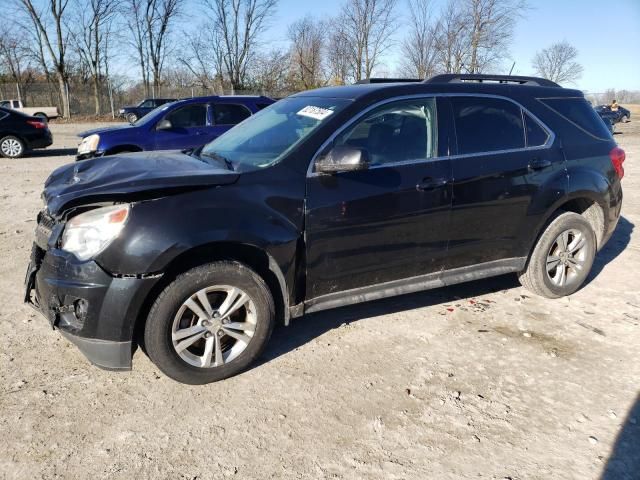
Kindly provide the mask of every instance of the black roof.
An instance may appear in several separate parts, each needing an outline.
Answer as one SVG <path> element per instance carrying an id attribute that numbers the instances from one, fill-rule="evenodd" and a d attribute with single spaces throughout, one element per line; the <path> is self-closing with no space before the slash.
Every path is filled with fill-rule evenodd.
<path id="1" fill-rule="evenodd" d="M 539 98 L 560 97 L 582 97 L 583 93 L 578 90 L 562 88 L 554 82 L 533 77 L 510 77 L 490 75 L 441 75 L 425 81 L 416 82 L 408 81 L 392 81 L 383 84 L 377 82 L 351 85 L 320 88 L 299 93 L 293 96 L 339 98 L 356 100 L 368 97 L 372 99 L 382 99 L 387 97 L 428 93 L 438 94 L 447 93 L 477 93 L 498 95 L 511 97 L 528 96 Z"/>

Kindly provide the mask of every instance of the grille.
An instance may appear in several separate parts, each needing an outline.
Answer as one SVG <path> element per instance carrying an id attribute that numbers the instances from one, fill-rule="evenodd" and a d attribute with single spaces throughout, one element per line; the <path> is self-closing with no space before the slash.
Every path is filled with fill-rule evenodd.
<path id="1" fill-rule="evenodd" d="M 56 223 L 54 219 L 44 211 L 39 213 L 38 218 L 38 223 L 36 227 L 35 234 L 35 239 L 37 246 L 44 250 L 47 250 L 48 241 L 52 233 L 54 227 Z"/>

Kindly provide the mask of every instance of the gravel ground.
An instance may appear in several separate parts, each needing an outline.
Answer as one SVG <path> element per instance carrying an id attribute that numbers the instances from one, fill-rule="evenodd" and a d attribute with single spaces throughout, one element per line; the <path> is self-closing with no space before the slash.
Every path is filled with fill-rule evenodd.
<path id="1" fill-rule="evenodd" d="M 534 297 L 509 276 L 310 315 L 276 331 L 260 364 L 238 377 L 203 387 L 182 386 L 163 376 L 139 350 L 131 373 L 111 373 L 90 366 L 76 348 L 50 329 L 45 320 L 20 302 L 42 184 L 52 169 L 71 160 L 77 140 L 72 135 L 90 125 L 51 125 L 56 141 L 52 148 L 20 161 L 0 159 L 1 208 L 0 213 L 0 436 L 6 440 L 0 452 L 0 478 L 63 478 L 280 479 L 314 478 L 365 479 L 640 479 L 640 401 L 639 392 L 640 294 L 638 287 L 640 261 L 640 195 L 640 120 L 620 127 L 616 139 L 627 152 L 624 213 L 614 237 L 598 257 L 588 285 L 571 297 L 553 301 Z"/>

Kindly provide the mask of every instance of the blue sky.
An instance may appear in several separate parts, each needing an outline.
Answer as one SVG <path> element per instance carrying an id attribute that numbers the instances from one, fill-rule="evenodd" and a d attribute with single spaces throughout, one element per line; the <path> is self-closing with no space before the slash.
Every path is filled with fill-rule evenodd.
<path id="1" fill-rule="evenodd" d="M 544 48 L 555 42 L 566 39 L 579 50 L 579 61 L 584 67 L 583 78 L 576 83 L 578 88 L 597 94 L 608 88 L 640 90 L 640 0 L 530 0 L 532 9 L 527 12 L 526 18 L 518 22 L 511 50 L 512 61 L 516 62 L 514 74 L 531 74 L 531 60 L 537 50 Z M 266 37 L 267 42 L 285 42 L 287 25 L 307 14 L 322 18 L 333 16 L 339 10 L 342 0 L 280 0 L 278 12 Z M 385 60 L 389 70 L 393 72 L 397 51 L 391 50 Z M 406 0 L 399 0 L 399 14 L 407 15 Z M 437 10 L 447 0 L 434 0 L 434 6 Z M 402 38 L 402 28 L 395 34 L 398 40 Z"/>

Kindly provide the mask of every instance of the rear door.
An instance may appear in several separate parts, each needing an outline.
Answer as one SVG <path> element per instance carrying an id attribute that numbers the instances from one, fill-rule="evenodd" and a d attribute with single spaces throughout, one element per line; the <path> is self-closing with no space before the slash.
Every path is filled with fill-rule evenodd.
<path id="1" fill-rule="evenodd" d="M 457 152 L 452 158 L 453 182 L 453 195 L 449 249 L 446 268 L 450 269 L 510 258 L 521 254 L 523 235 L 530 236 L 528 229 L 533 198 L 549 183 L 549 178 L 556 175 L 564 175 L 564 162 L 560 150 L 552 147 L 553 134 L 535 118 L 515 103 L 505 98 L 474 96 L 453 96 L 448 99 L 455 126 Z"/>
<path id="2" fill-rule="evenodd" d="M 208 126 L 207 109 L 207 104 L 193 103 L 174 109 L 166 114 L 163 119 L 171 121 L 171 129 L 159 130 L 156 127 L 154 131 L 155 139 L 155 150 L 179 149 L 194 148 L 207 143 Z"/>
<path id="3" fill-rule="evenodd" d="M 438 130 L 435 98 L 424 97 L 385 103 L 366 114 L 345 129 L 321 152 L 320 157 L 334 146 L 349 145 L 365 150 L 371 162 L 370 168 L 366 170 L 324 175 L 311 172 L 307 180 L 306 224 L 307 269 L 307 300 L 332 293 L 440 271 L 446 254 L 451 196 L 449 180 L 451 175 L 449 159 L 439 154 L 447 149 Z"/>

